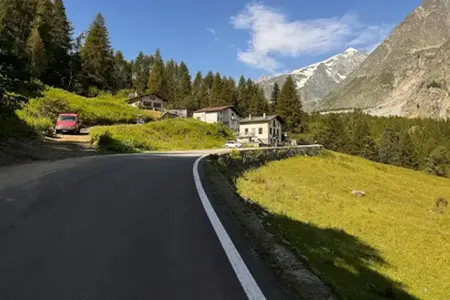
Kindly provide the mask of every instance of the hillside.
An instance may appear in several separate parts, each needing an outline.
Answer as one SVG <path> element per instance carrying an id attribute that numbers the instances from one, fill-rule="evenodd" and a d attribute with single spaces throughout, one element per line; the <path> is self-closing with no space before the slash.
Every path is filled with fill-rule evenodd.
<path id="1" fill-rule="evenodd" d="M 291 75 L 293 78 L 305 109 L 309 111 L 313 110 L 327 94 L 339 87 L 341 82 L 366 59 L 368 53 L 359 52 L 352 48 L 347 49 L 347 50 L 328 59 L 294 71 L 290 73 L 284 74 L 274 77 L 263 76 L 258 80 L 258 84 L 263 87 L 267 99 L 270 99 L 274 83 L 278 83 L 280 87 L 283 85 L 287 76 Z"/>
<path id="2" fill-rule="evenodd" d="M 131 152 L 150 151 L 154 150 L 161 151 L 205 149 L 218 148 L 223 147 L 227 139 L 233 138 L 233 132 L 222 124 L 209 124 L 192 119 L 171 119 L 162 121 L 153 122 L 143 125 L 121 125 L 97 127 L 93 127 L 90 132 L 92 144 L 96 145 L 102 150 L 113 152 Z"/>
<path id="3" fill-rule="evenodd" d="M 359 300 L 414 299 L 446 300 L 450 292 L 450 260 L 447 254 L 450 250 L 450 207 L 446 206 L 444 198 L 450 201 L 450 179 L 440 178 L 401 168 L 371 162 L 357 157 L 325 151 L 322 155 L 310 157 L 299 157 L 271 163 L 261 168 L 245 173 L 237 182 L 238 191 L 244 199 L 248 199 L 260 205 L 268 212 L 265 223 L 301 255 L 303 259 L 345 299 Z M 365 191 L 366 196 L 358 197 L 352 194 L 353 190 Z"/>
<path id="4" fill-rule="evenodd" d="M 367 109 L 369 113 L 376 115 L 397 115 L 409 117 L 424 117 L 443 118 L 450 117 L 450 83 L 447 79 L 450 68 L 450 2 L 446 0 L 425 0 L 417 9 L 413 11 L 371 55 L 362 63 L 360 67 L 345 80 L 342 87 L 327 97 L 319 109 L 324 110 L 354 107 Z"/>

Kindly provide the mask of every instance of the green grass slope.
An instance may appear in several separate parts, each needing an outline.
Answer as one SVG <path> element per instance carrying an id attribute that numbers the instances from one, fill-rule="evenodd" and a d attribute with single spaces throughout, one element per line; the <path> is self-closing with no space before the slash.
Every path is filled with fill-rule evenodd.
<path id="1" fill-rule="evenodd" d="M 156 119 L 160 114 L 156 112 L 142 111 L 127 104 L 126 99 L 118 98 L 108 95 L 102 95 L 96 98 L 86 98 L 66 91 L 61 89 L 47 88 L 44 92 L 42 97 L 31 99 L 25 107 L 17 112 L 18 116 L 28 124 L 39 131 L 46 131 L 52 126 L 59 113 L 78 113 L 83 121 L 83 125 L 87 126 L 102 125 L 108 125 L 124 123 L 134 123 L 140 113 L 147 121 Z"/>
<path id="2" fill-rule="evenodd" d="M 450 294 L 450 208 L 436 200 L 442 197 L 450 201 L 450 179 L 440 178 L 401 168 L 375 163 L 356 157 L 330 152 L 325 152 L 317 157 L 301 157 L 270 163 L 266 166 L 246 173 L 238 179 L 237 186 L 239 193 L 245 198 L 251 199 L 269 211 L 269 226 L 304 257 L 318 274 L 332 285 L 344 299 L 447 299 Z M 354 189 L 366 192 L 366 197 L 358 197 L 351 194 Z"/>
<path id="3" fill-rule="evenodd" d="M 232 138 L 233 134 L 229 129 L 222 125 L 218 124 L 209 124 L 192 119 L 171 119 L 162 121 L 154 122 L 143 125 L 124 125 L 93 127 L 90 132 L 92 143 L 99 146 L 100 149 L 116 152 L 133 152 L 157 150 L 158 151 L 206 149 L 223 147 L 227 139 Z"/>

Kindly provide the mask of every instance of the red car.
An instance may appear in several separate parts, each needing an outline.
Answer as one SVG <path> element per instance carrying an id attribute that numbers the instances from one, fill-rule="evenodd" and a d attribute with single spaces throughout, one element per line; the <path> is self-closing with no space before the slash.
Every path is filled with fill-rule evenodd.
<path id="1" fill-rule="evenodd" d="M 80 132 L 80 128 L 81 122 L 79 118 L 78 114 L 74 114 L 64 113 L 66 114 L 61 114 L 59 115 L 55 125 L 55 134 L 62 133 L 68 133 L 79 134 Z"/>

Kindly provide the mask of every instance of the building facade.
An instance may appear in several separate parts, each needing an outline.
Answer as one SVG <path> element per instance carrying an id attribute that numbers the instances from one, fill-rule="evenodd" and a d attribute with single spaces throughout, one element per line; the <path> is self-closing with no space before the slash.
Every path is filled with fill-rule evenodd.
<path id="1" fill-rule="evenodd" d="M 137 96 L 128 100 L 128 103 L 133 106 L 141 109 L 152 110 L 160 111 L 164 111 L 167 103 L 167 100 L 154 93 L 145 95 L 139 96 Z"/>
<path id="2" fill-rule="evenodd" d="M 277 115 L 268 116 L 264 114 L 263 116 L 254 117 L 250 116 L 247 118 L 240 120 L 239 133 L 238 141 L 244 143 L 256 143 L 268 145 L 277 145 L 282 142 L 283 128 L 283 122 L 281 118 Z"/>
<path id="3" fill-rule="evenodd" d="M 197 111 L 193 113 L 193 118 L 200 121 L 208 123 L 222 123 L 231 129 L 237 132 L 239 131 L 239 123 L 241 116 L 238 110 L 233 106 L 223 106 L 217 107 L 204 108 Z"/>

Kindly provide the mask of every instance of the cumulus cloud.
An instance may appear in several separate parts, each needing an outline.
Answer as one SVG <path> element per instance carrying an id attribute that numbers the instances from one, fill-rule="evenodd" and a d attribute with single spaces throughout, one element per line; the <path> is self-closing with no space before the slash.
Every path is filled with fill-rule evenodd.
<path id="1" fill-rule="evenodd" d="M 342 17 L 290 21 L 285 14 L 271 7 L 258 3 L 250 3 L 240 13 L 231 18 L 231 24 L 235 29 L 248 30 L 250 36 L 248 49 L 238 52 L 238 59 L 243 62 L 253 67 L 263 69 L 270 72 L 275 72 L 284 66 L 276 56 L 296 57 L 303 55 L 322 54 L 340 50 L 344 47 L 349 46 L 361 49 L 380 42 L 392 28 L 384 25 L 378 26 L 365 26 L 360 23 L 356 14 L 350 13 Z"/>

